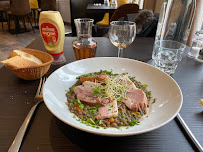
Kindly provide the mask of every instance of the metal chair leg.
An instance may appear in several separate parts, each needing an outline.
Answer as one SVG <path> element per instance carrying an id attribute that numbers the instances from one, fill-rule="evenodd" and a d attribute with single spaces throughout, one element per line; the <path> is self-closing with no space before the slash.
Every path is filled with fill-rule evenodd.
<path id="1" fill-rule="evenodd" d="M 33 14 L 35 26 L 36 28 L 36 14 L 35 10 L 33 10 Z"/>
<path id="2" fill-rule="evenodd" d="M 11 16 L 9 14 L 8 16 L 8 30 L 10 33 L 10 20 Z"/>
<path id="3" fill-rule="evenodd" d="M 27 29 L 26 28 L 25 19 L 24 21 L 24 16 L 21 16 L 21 20 L 24 26 L 26 32 Z"/>
<path id="4" fill-rule="evenodd" d="M 19 24 L 19 17 L 17 16 L 13 16 L 14 18 L 15 24 Z M 16 33 L 16 37 L 18 33 L 18 27 L 16 25 L 15 29 Z"/>
<path id="5" fill-rule="evenodd" d="M 4 12 L 7 23 L 8 26 L 8 19 L 7 14 L 8 13 Z"/>
<path id="6" fill-rule="evenodd" d="M 29 21 L 33 31 L 35 34 L 34 27 L 32 25 L 31 21 L 29 17 L 29 15 L 27 15 L 27 17 Z"/>
<path id="7" fill-rule="evenodd" d="M 1 17 L 2 25 L 2 31 L 3 29 L 3 12 L 1 12 L 2 19 Z"/>

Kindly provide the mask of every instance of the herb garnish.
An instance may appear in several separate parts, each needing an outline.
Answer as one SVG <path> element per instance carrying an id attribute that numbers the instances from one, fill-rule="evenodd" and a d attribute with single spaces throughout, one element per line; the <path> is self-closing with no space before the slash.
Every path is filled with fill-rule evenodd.
<path id="1" fill-rule="evenodd" d="M 71 101 L 69 105 L 70 107 L 74 104 L 72 103 L 78 103 L 79 104 L 79 108 L 83 108 L 84 106 L 79 99 L 73 99 L 72 102 Z"/>
<path id="2" fill-rule="evenodd" d="M 149 85 L 144 84 L 141 85 L 142 88 L 145 88 Z"/>
<path id="3" fill-rule="evenodd" d="M 129 123 L 130 126 L 139 125 L 140 122 L 139 122 L 135 120 L 134 120 L 130 122 Z"/>
<path id="4" fill-rule="evenodd" d="M 98 109 L 98 107 L 102 106 L 98 104 L 99 105 L 95 105 L 90 108 L 90 110 L 89 110 L 91 114 L 93 114 L 97 113 Z"/>

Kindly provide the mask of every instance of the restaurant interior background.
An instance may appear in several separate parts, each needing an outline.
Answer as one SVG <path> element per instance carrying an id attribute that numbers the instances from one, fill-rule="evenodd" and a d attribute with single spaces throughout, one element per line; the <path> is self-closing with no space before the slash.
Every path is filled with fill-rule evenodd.
<path id="1" fill-rule="evenodd" d="M 33 30 L 36 32 L 33 32 L 29 22 L 26 19 L 26 27 L 31 30 L 28 32 L 17 34 L 11 34 L 8 30 L 8 23 L 6 22 L 5 15 L 2 16 L 2 9 L 11 7 L 10 6 L 10 1 L 0 1 L 0 20 L 3 21 L 1 26 L 0 27 L 0 60 L 4 60 L 8 57 L 12 50 L 24 48 L 26 46 L 40 34 L 39 30 L 36 28 Z M 64 22 L 67 35 L 67 36 L 71 36 L 72 29 L 71 26 L 71 16 L 72 18 L 71 12 L 74 13 L 74 11 L 71 11 L 71 0 L 54 0 L 54 3 L 56 4 L 55 9 L 59 11 L 60 12 Z M 197 0 L 197 6 L 195 15 L 190 33 L 190 36 L 189 36 L 187 45 L 191 46 L 192 40 L 195 34 L 195 32 L 201 29 L 203 14 L 203 1 L 201 0 Z M 159 14 L 162 4 L 164 0 L 133 0 L 132 2 L 136 3 L 139 5 L 139 9 L 143 9 L 152 10 L 154 14 Z M 102 0 L 73 0 L 74 2 L 78 1 L 82 6 L 83 4 L 81 3 L 101 3 L 104 1 Z M 33 12 L 30 13 L 30 14 L 33 26 L 35 26 L 33 14 Z M 14 19 L 13 21 L 11 18 L 11 29 L 15 29 Z M 98 20 L 99 20 L 103 18 L 103 14 L 101 14 Z M 35 18 L 38 19 L 38 12 L 35 12 L 36 14 Z M 23 26 L 23 24 L 20 20 L 20 26 Z M 48 0 L 50 4 L 53 0 Z M 126 0 L 128 4 L 131 0 Z M 4 66 L 0 62 L 0 67 Z M 41 0 L 41 2 L 45 1 L 47 0 Z M 91 15 L 90 15 L 90 17 L 96 17 Z M 97 21 L 97 18 L 95 18 L 95 21 Z M 31 3 L 32 0 L 30 0 Z M 78 10 L 75 11 L 78 12 Z"/>

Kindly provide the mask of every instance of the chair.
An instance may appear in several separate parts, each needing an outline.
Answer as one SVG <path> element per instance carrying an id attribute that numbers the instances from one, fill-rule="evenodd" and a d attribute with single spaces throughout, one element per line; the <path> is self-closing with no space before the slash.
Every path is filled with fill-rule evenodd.
<path id="1" fill-rule="evenodd" d="M 142 10 L 137 13 L 126 14 L 125 17 L 122 17 L 117 20 L 124 21 L 128 21 L 135 22 L 136 24 L 136 37 L 155 37 L 156 33 L 157 26 L 159 18 L 159 14 L 154 13 L 149 10 Z M 102 36 L 108 37 L 109 25 L 108 27 L 104 27 L 97 25 L 94 26 L 96 33 L 97 34 L 94 36 L 100 37 L 104 37 Z M 114 20 L 112 15 L 112 21 Z M 146 14 L 144 13 L 149 12 Z"/>
<path id="2" fill-rule="evenodd" d="M 6 12 L 10 9 L 2 8 L 0 8 L 0 17 L 2 24 L 2 31 L 3 29 L 3 22 L 6 21 L 8 25 L 8 21 L 7 14 Z M 5 16 L 5 21 L 4 19 Z"/>
<path id="3" fill-rule="evenodd" d="M 29 17 L 29 15 L 31 12 L 31 10 L 29 0 L 12 0 L 11 7 L 10 6 L 10 11 L 8 11 L 9 20 L 8 24 L 9 22 L 9 32 L 10 30 L 10 23 L 11 17 L 14 17 L 16 24 L 19 24 L 19 19 L 21 19 L 25 29 L 26 30 L 25 20 L 24 17 L 27 16 L 28 21 L 29 21 L 33 31 L 35 33 L 34 29 L 32 25 L 32 23 Z M 17 29 L 18 30 L 17 28 L 16 28 L 16 33 L 18 33 Z"/>
<path id="4" fill-rule="evenodd" d="M 39 8 L 38 1 L 36 0 L 29 0 L 31 9 L 38 9 Z"/>
<path id="5" fill-rule="evenodd" d="M 40 7 L 40 11 L 48 11 L 49 10 L 56 11 L 56 0 L 40 0 L 40 5 L 39 3 Z"/>
<path id="6" fill-rule="evenodd" d="M 56 0 L 37 0 L 38 2 L 38 4 L 39 8 L 37 9 L 38 13 L 38 17 L 39 19 L 39 15 L 41 11 L 50 11 L 48 10 L 56 11 L 57 10 L 56 7 Z"/>
<path id="7" fill-rule="evenodd" d="M 110 22 L 113 21 L 117 21 L 119 18 L 124 17 L 128 14 L 131 14 L 138 13 L 139 9 L 139 5 L 130 3 L 131 4 L 125 4 L 118 7 L 114 12 L 110 20 Z"/>
<path id="8" fill-rule="evenodd" d="M 0 20 L 2 23 L 2 31 L 3 29 L 3 22 L 7 22 L 8 25 L 8 22 L 7 13 L 5 12 L 9 11 L 10 7 L 9 9 L 10 5 L 10 2 L 2 2 L 4 1 L 0 2 L 0 7 L 1 5 L 0 10 Z"/>
<path id="9" fill-rule="evenodd" d="M 97 25 L 104 26 L 109 26 L 109 13 L 105 13 L 104 16 L 104 18 L 100 21 L 96 23 Z M 117 3 L 118 5 L 125 4 L 128 2 L 126 0 L 117 0 Z M 110 1 L 110 5 L 111 3 L 112 0 Z"/>
<path id="10" fill-rule="evenodd" d="M 36 22 L 37 24 L 36 17 L 36 12 L 38 15 L 37 16 L 37 21 L 39 17 L 38 16 L 39 16 L 38 11 L 39 7 L 38 2 L 37 0 L 29 0 L 32 13 L 34 19 L 35 27 L 37 27 Z"/>
<path id="11" fill-rule="evenodd" d="M 34 0 L 30 0 L 30 2 L 32 1 L 32 3 L 30 4 L 34 4 L 35 5 L 31 5 L 31 8 L 31 9 L 33 13 L 35 25 L 35 29 L 36 27 L 37 29 L 39 28 L 38 25 L 36 25 L 38 23 L 39 15 L 41 11 L 47 11 L 51 10 L 54 11 L 58 10 L 56 8 L 56 0 Z M 37 22 L 36 20 L 36 16 L 35 16 L 37 13 Z"/>

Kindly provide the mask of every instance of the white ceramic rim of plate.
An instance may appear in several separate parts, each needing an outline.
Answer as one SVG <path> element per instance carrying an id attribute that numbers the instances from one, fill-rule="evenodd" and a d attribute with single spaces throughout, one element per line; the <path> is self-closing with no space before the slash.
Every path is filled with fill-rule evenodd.
<path id="1" fill-rule="evenodd" d="M 116 136 L 118 137 L 123 136 L 127 136 L 136 135 L 149 132 L 159 128 L 165 125 L 175 118 L 180 110 L 182 106 L 183 102 L 183 97 L 182 92 L 179 86 L 175 80 L 170 76 L 164 72 L 157 68 L 149 64 L 145 63 L 141 61 L 136 60 L 127 58 L 120 58 L 118 59 L 125 60 L 130 60 L 134 62 L 138 62 L 142 64 L 144 64 L 153 68 L 160 71 L 161 72 L 170 79 L 176 84 L 180 92 L 181 98 L 181 102 L 179 107 L 175 113 L 174 113 L 172 117 L 163 123 L 157 126 L 153 127 L 152 127 L 149 129 L 144 130 L 136 132 L 131 132 L 123 133 L 125 132 L 117 133 L 110 133 L 95 131 L 91 130 L 91 127 L 90 129 L 86 129 L 68 122 L 69 121 L 66 121 L 57 116 L 49 107 L 45 101 L 44 99 L 44 102 L 49 111 L 57 118 L 68 125 L 69 125 L 77 129 L 94 134 L 106 136 Z M 90 58 L 74 61 L 69 63 L 61 67 L 53 72 L 50 76 L 54 73 L 56 72 L 65 66 L 76 62 L 80 62 L 86 60 L 94 60 L 98 58 L 108 59 L 112 59 L 112 60 L 116 58 L 116 59 L 119 57 L 92 57 L 94 58 Z M 49 78 L 50 77 L 46 78 L 49 79 Z M 46 85 L 46 82 L 45 83 Z"/>

